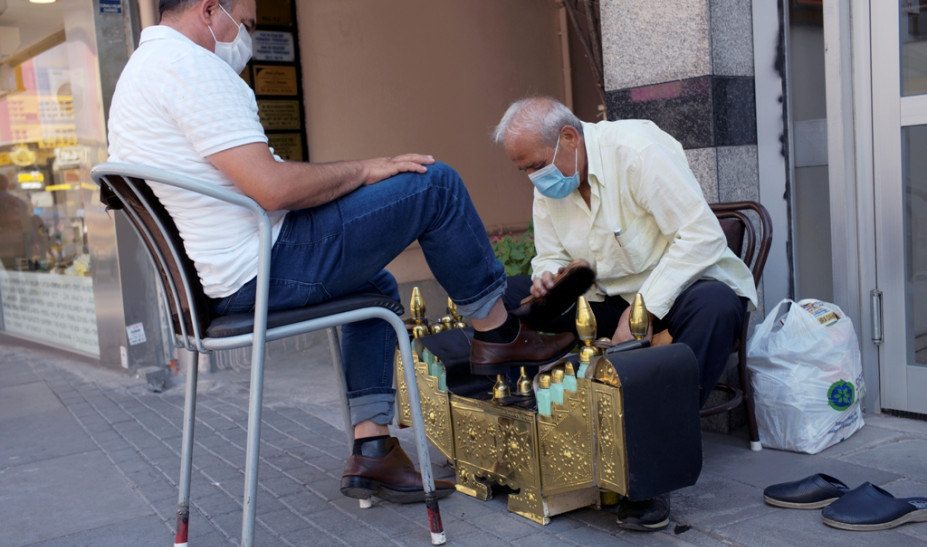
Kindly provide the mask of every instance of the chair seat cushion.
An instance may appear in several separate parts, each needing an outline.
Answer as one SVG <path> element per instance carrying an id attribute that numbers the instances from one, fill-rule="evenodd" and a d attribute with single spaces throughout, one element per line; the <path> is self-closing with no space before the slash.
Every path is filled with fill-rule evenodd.
<path id="1" fill-rule="evenodd" d="M 350 295 L 306 307 L 270 312 L 267 319 L 268 329 L 368 307 L 380 307 L 385 308 L 399 315 L 404 314 L 404 308 L 400 303 L 386 296 L 372 293 Z M 252 332 L 254 327 L 254 316 L 253 312 L 216 316 L 207 327 L 206 336 L 210 338 L 223 338 L 235 336 Z"/>

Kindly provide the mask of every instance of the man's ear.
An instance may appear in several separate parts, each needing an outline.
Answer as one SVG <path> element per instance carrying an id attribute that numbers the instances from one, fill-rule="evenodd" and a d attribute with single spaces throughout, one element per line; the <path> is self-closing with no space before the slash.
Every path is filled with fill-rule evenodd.
<path id="1" fill-rule="evenodd" d="M 567 125 L 561 129 L 560 134 L 561 146 L 566 145 L 572 149 L 578 146 L 580 134 L 574 127 Z"/>
<path id="2" fill-rule="evenodd" d="M 202 0 L 196 7 L 198 17 L 202 20 L 205 25 L 210 26 L 212 22 L 212 18 L 219 9 L 219 0 Z"/>

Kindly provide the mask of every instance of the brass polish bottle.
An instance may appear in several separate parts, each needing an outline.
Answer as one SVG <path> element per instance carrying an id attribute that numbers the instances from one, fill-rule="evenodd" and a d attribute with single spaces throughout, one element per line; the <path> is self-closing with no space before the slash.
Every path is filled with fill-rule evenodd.
<path id="1" fill-rule="evenodd" d="M 564 369 L 562 364 L 557 364 L 551 370 L 551 378 L 550 395 L 551 403 L 555 403 L 559 405 L 563 405 L 563 399 L 564 387 L 563 383 L 564 375 Z"/>
<path id="2" fill-rule="evenodd" d="M 535 393 L 536 398 L 538 413 L 540 415 L 550 416 L 551 412 L 551 396 L 550 392 L 551 382 L 551 374 L 548 372 L 542 372 L 538 377 L 539 388 Z"/>
<path id="3" fill-rule="evenodd" d="M 576 392 L 577 388 L 577 378 L 572 363 L 565 359 L 563 364 L 564 370 L 564 374 L 563 383 L 564 391 Z"/>

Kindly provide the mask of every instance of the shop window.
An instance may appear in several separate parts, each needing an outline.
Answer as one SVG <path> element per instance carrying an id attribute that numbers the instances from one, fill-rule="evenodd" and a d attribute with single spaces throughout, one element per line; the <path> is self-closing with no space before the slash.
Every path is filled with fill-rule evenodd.
<path id="1" fill-rule="evenodd" d="M 89 176 L 90 166 L 105 156 L 105 135 L 96 50 L 90 2 L 45 4 L 11 3 L 0 14 L 0 309 L 2 316 L 0 330 L 98 356 L 99 352 L 91 275 L 92 271 L 84 212 L 95 188 Z"/>

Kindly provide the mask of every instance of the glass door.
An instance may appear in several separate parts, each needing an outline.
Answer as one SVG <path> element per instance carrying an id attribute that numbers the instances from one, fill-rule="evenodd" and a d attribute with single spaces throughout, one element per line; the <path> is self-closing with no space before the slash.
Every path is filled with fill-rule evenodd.
<path id="1" fill-rule="evenodd" d="M 879 350 L 882 408 L 927 414 L 927 340 L 927 0 L 898 0 L 889 4 L 883 0 L 872 0 L 870 4 L 873 93 L 873 124 L 877 274 L 879 287 L 883 293 L 883 322 L 884 342 Z"/>

